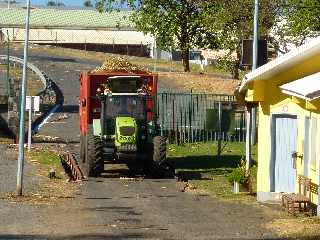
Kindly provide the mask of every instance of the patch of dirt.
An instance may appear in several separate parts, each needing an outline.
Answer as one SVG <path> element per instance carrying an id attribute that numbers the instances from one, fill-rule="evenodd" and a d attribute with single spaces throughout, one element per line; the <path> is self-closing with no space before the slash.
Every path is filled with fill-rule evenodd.
<path id="1" fill-rule="evenodd" d="M 191 91 L 201 93 L 207 93 L 222 94 L 233 95 L 236 88 L 239 83 L 239 80 L 225 78 L 221 75 L 217 74 L 204 74 L 186 73 L 162 72 L 159 75 L 159 81 L 160 89 L 178 89 L 182 91 Z"/>
<path id="2" fill-rule="evenodd" d="M 63 170 L 62 166 L 45 165 L 36 160 L 29 156 L 26 150 L 26 159 L 35 169 L 31 172 L 25 176 L 31 178 L 38 179 L 39 183 L 31 189 L 26 190 L 23 196 L 17 196 L 16 193 L 11 192 L 7 193 L 0 193 L 0 199 L 4 199 L 9 201 L 11 203 L 27 203 L 33 205 L 54 205 L 58 199 L 73 199 L 75 194 L 79 189 L 82 183 L 80 182 L 69 182 Z M 33 151 L 42 152 L 52 152 L 58 155 L 61 153 L 66 146 L 66 144 L 35 144 L 32 146 Z M 15 154 L 15 159 L 17 159 L 18 144 L 9 144 L 7 150 L 7 154 Z M 59 178 L 50 179 L 48 176 L 49 171 L 53 168 L 61 177 Z"/>
<path id="3" fill-rule="evenodd" d="M 266 228 L 273 231 L 277 232 L 281 237 L 293 237 L 299 239 L 300 239 L 307 236 L 310 240 L 311 238 L 309 237 L 316 237 L 313 239 L 319 239 L 319 233 L 318 229 L 320 228 L 320 219 L 316 217 L 311 218 L 301 217 L 290 217 L 292 218 L 286 217 L 288 218 L 283 218 L 277 219 L 267 224 L 266 223 Z"/>

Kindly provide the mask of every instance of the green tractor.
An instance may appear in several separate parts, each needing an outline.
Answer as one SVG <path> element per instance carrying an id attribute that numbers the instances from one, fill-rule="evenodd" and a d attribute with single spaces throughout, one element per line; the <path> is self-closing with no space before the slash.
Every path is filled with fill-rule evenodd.
<path id="1" fill-rule="evenodd" d="M 166 139 L 159 135 L 159 127 L 157 123 L 156 109 L 157 77 L 151 74 L 118 74 L 107 73 L 103 74 L 83 73 L 80 79 L 80 101 L 81 161 L 82 169 L 87 176 L 94 177 L 98 177 L 103 173 L 105 161 L 110 163 L 120 161 L 127 158 L 128 165 L 137 165 L 142 166 L 146 173 L 154 177 L 173 176 L 175 170 L 166 162 Z"/>

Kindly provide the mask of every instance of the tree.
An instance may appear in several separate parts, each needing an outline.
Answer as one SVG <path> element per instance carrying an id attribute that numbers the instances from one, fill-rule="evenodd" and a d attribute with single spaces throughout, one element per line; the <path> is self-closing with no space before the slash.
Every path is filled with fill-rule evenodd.
<path id="1" fill-rule="evenodd" d="M 205 24 L 212 32 L 216 32 L 219 44 L 221 49 L 227 50 L 228 53 L 226 58 L 229 65 L 232 65 L 233 69 L 233 77 L 237 79 L 239 78 L 239 69 L 241 53 L 241 44 L 242 40 L 252 38 L 253 34 L 253 22 L 254 0 L 210 0 L 205 3 L 204 11 L 206 15 L 205 20 Z M 280 9 L 282 0 L 260 0 L 259 27 L 261 38 L 267 38 L 274 24 Z M 236 59 L 232 59 L 231 55 L 236 52 Z"/>
<path id="2" fill-rule="evenodd" d="M 291 48 L 293 46 L 297 47 L 305 43 L 308 38 L 312 38 L 320 35 L 320 4 L 319 0 L 288 0 L 283 6 L 282 10 L 277 19 L 278 24 L 274 28 L 273 35 L 275 35 L 271 39 L 275 46 L 277 50 L 283 53 L 288 52 Z"/>
<path id="3" fill-rule="evenodd" d="M 93 5 L 91 1 L 92 0 L 85 0 L 84 2 L 84 6 L 87 7 L 93 7 Z"/>
<path id="4" fill-rule="evenodd" d="M 216 46 L 215 36 L 204 24 L 204 14 L 202 6 L 199 2 L 190 0 L 141 0 L 137 1 L 129 0 L 127 2 L 131 8 L 135 10 L 130 19 L 135 23 L 137 30 L 138 30 L 146 34 L 151 34 L 157 39 L 157 48 L 164 50 L 180 50 L 181 52 L 183 65 L 186 72 L 190 71 L 189 58 L 190 49 L 197 47 L 198 48 L 215 48 Z M 101 11 L 105 9 L 110 9 L 114 0 L 102 0 L 97 2 L 96 7 Z"/>
<path id="5" fill-rule="evenodd" d="M 50 0 L 47 2 L 47 6 L 53 7 L 55 6 L 62 7 L 66 5 L 62 2 L 60 1 L 58 1 Z"/>
<path id="6" fill-rule="evenodd" d="M 56 1 L 51 0 L 47 2 L 47 6 L 56 6 Z"/>

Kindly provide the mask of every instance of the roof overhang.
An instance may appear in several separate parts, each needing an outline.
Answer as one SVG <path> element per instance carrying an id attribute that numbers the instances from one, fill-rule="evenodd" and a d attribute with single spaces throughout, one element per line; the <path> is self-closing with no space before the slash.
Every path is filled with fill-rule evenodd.
<path id="1" fill-rule="evenodd" d="M 316 55 L 320 55 L 320 36 L 307 44 L 303 45 L 292 51 L 266 64 L 247 74 L 242 80 L 238 89 L 239 92 L 242 92 L 246 90 L 250 82 L 270 79 L 278 74 L 291 68 Z"/>
<path id="2" fill-rule="evenodd" d="M 314 100 L 320 97 L 320 72 L 317 73 L 306 77 L 305 77 L 289 83 L 280 86 L 281 91 L 286 94 L 304 99 L 310 101 Z"/>

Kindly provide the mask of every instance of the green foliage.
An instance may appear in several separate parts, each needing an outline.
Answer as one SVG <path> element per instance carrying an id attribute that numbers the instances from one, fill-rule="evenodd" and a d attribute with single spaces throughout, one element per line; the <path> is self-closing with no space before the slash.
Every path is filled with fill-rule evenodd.
<path id="1" fill-rule="evenodd" d="M 236 70 L 237 69 L 239 64 L 238 61 L 240 60 L 236 59 L 233 59 L 230 55 L 226 55 L 226 56 L 218 58 L 217 61 L 216 65 L 218 69 L 219 69 L 232 73 L 233 76 L 237 79 L 236 75 L 238 74 Z"/>
<path id="2" fill-rule="evenodd" d="M 217 63 L 225 69 L 228 69 L 233 74 L 234 78 L 239 78 L 239 71 L 241 47 L 241 43 L 242 39 L 248 39 L 252 37 L 253 33 L 253 21 L 254 1 L 250 0 L 245 0 L 241 1 L 235 0 L 217 0 L 215 1 L 207 1 L 205 4 L 205 23 L 212 32 L 217 32 L 216 36 L 220 47 L 222 49 L 228 50 L 229 54 L 226 55 L 226 57 L 219 60 Z M 267 38 L 269 31 L 273 27 L 282 0 L 260 0 L 260 13 L 259 17 L 260 23 L 260 36 L 263 38 Z M 231 58 L 230 53 L 236 53 L 236 59 Z"/>
<path id="3" fill-rule="evenodd" d="M 290 45 L 300 46 L 300 45 L 304 44 L 306 39 L 312 37 L 320 36 L 320 4 L 319 0 L 288 0 L 281 10 L 281 14 L 279 14 L 278 19 L 279 24 L 276 25 L 274 29 L 274 38 L 270 39 L 273 43 L 276 49 L 284 53 L 290 51 Z"/>
<path id="4" fill-rule="evenodd" d="M 91 1 L 92 0 L 85 0 L 84 2 L 84 6 L 87 7 L 93 7 L 93 5 Z"/>
<path id="5" fill-rule="evenodd" d="M 205 24 L 204 18 L 205 16 L 202 7 L 203 6 L 196 1 L 180 0 L 148 0 L 132 1 L 130 0 L 126 2 L 135 11 L 131 17 L 131 19 L 135 24 L 138 30 L 146 34 L 150 34 L 156 37 L 157 41 L 157 48 L 164 50 L 181 50 L 184 67 L 184 71 L 190 71 L 189 60 L 189 51 L 193 48 L 216 48 L 217 46 L 215 32 L 211 32 Z M 97 2 L 97 10 L 112 9 L 113 3 L 118 1 L 112 0 L 101 0 Z"/>
<path id="6" fill-rule="evenodd" d="M 31 150 L 33 151 L 27 153 L 27 156 L 30 161 L 39 163 L 42 169 L 47 173 L 52 169 L 56 171 L 56 175 L 55 178 L 57 178 L 61 179 L 64 177 L 63 172 L 62 166 L 61 165 L 60 158 L 57 153 L 54 152 L 50 150 Z"/>
<path id="7" fill-rule="evenodd" d="M 229 174 L 227 178 L 230 183 L 237 182 L 240 184 L 244 184 L 246 181 L 247 180 L 243 172 L 238 168 L 235 169 Z"/>
<path id="8" fill-rule="evenodd" d="M 55 6 L 62 7 L 66 5 L 62 2 L 60 1 L 50 0 L 47 2 L 47 6 L 51 6 L 51 7 Z"/>
<path id="9" fill-rule="evenodd" d="M 240 184 L 242 184 L 246 183 L 248 179 L 245 174 L 245 161 L 243 160 L 241 160 L 240 163 L 237 168 L 233 169 L 233 170 L 227 177 L 227 178 L 230 183 L 237 182 Z"/>
<path id="10" fill-rule="evenodd" d="M 30 153 L 29 152 L 29 157 L 33 160 L 34 160 L 40 163 L 41 164 L 46 165 L 50 165 L 54 166 L 56 165 L 60 165 L 60 160 L 59 156 L 55 153 L 51 151 L 41 151 L 35 150 Z"/>

